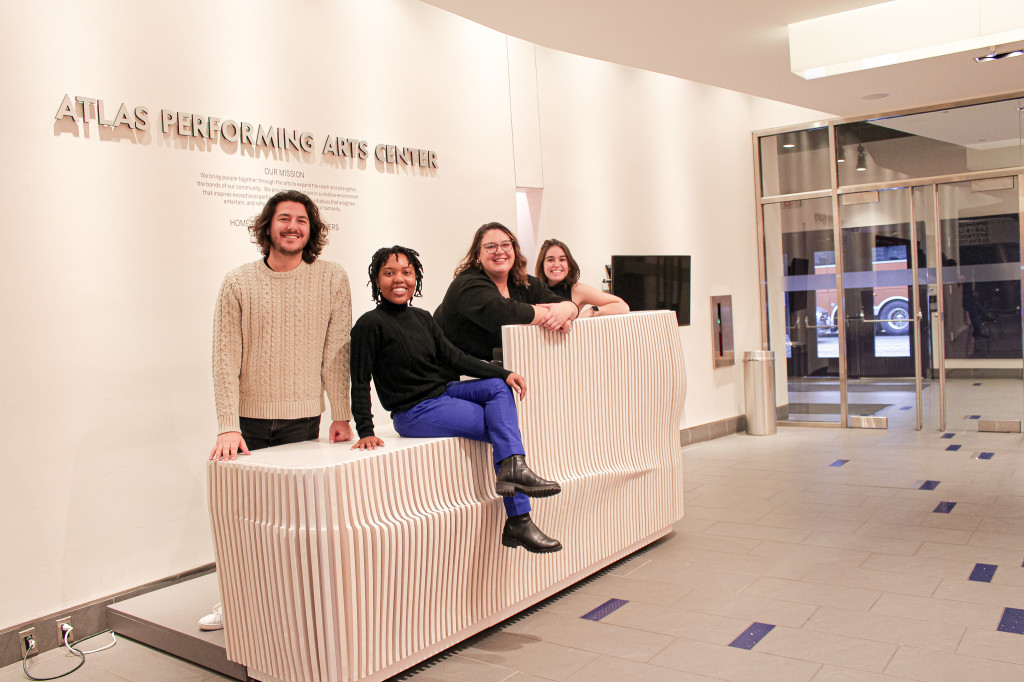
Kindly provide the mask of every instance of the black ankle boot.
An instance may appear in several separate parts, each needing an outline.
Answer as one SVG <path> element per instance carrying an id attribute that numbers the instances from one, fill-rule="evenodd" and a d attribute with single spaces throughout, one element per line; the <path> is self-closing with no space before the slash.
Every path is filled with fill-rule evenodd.
<path id="1" fill-rule="evenodd" d="M 561 543 L 557 540 L 549 537 L 540 530 L 531 519 L 528 513 L 509 517 L 505 524 L 502 535 L 502 546 L 513 548 L 520 546 L 533 553 L 544 553 L 560 551 L 562 547 Z"/>
<path id="2" fill-rule="evenodd" d="M 560 493 L 560 485 L 556 482 L 547 480 L 538 476 L 527 467 L 524 455 L 516 454 L 501 460 L 497 474 L 496 493 L 505 497 L 511 497 L 517 492 L 521 492 L 530 497 L 546 497 Z"/>

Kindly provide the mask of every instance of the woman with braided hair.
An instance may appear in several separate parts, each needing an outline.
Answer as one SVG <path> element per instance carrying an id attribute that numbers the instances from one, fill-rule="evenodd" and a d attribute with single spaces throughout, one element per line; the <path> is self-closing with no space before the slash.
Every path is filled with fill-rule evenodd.
<path id="1" fill-rule="evenodd" d="M 457 436 L 491 443 L 497 479 L 496 492 L 503 497 L 508 518 L 502 531 L 502 545 L 513 548 L 520 546 L 532 552 L 558 552 L 562 544 L 544 534 L 531 519 L 529 497 L 544 497 L 560 493 L 560 484 L 541 478 L 527 468 L 512 389 L 523 398 L 527 384 L 522 376 L 463 353 L 447 340 L 429 313 L 409 305 L 414 296 L 421 296 L 423 269 L 416 251 L 398 245 L 377 250 L 367 271 L 376 308 L 360 317 L 351 330 L 352 411 L 360 438 L 352 449 L 374 449 L 385 444 L 374 432 L 369 385 L 372 377 L 382 406 L 391 411 L 394 427 L 402 437 L 440 437 Z M 482 380 L 446 382 L 443 368 L 450 368 Z"/>

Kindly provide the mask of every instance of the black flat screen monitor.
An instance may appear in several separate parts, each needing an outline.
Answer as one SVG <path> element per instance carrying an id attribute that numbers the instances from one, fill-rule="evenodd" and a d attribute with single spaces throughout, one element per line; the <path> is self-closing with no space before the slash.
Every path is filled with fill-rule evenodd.
<path id="1" fill-rule="evenodd" d="M 612 255 L 611 292 L 620 297 L 629 305 L 631 310 L 673 310 L 676 314 L 680 326 L 690 325 L 690 256 L 662 256 Z"/>

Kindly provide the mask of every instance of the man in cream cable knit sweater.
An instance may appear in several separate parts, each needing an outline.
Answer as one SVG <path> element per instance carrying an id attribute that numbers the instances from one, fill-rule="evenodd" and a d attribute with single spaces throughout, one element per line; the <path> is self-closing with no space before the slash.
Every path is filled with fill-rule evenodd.
<path id="1" fill-rule="evenodd" d="M 215 310 L 213 344 L 213 377 L 219 433 L 210 460 L 230 459 L 258 448 L 317 438 L 326 389 L 332 412 L 330 442 L 351 440 L 349 393 L 349 352 L 351 320 L 351 301 L 347 274 L 339 264 L 316 260 L 327 240 L 327 228 L 321 220 L 316 206 L 309 197 L 295 190 L 275 194 L 268 202 L 250 229 L 265 257 L 229 272 L 222 285 Z"/>
<path id="2" fill-rule="evenodd" d="M 232 270 L 224 279 L 216 305 L 213 330 L 213 378 L 219 434 L 210 455 L 210 460 L 232 460 L 255 449 L 318 438 L 325 390 L 331 405 L 330 443 L 352 440 L 349 367 L 351 314 L 350 289 L 346 271 L 338 264 L 317 259 L 327 241 L 327 230 L 312 199 L 298 191 L 284 191 L 270 198 L 250 230 L 264 258 Z M 200 629 L 210 630 L 224 627 L 219 603 L 213 613 L 200 620 Z"/>

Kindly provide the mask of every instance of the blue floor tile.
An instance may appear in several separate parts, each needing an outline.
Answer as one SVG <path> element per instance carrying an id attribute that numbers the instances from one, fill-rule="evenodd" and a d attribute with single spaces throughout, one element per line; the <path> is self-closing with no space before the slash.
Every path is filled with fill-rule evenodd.
<path id="1" fill-rule="evenodd" d="M 749 650 L 752 648 L 766 636 L 776 625 L 754 622 L 747 630 L 733 641 L 729 646 Z"/>
<path id="2" fill-rule="evenodd" d="M 610 599 L 581 617 L 582 619 L 586 619 L 594 621 L 599 621 L 611 613 L 628 603 L 628 600 L 614 599 Z"/>
<path id="3" fill-rule="evenodd" d="M 948 451 L 958 451 L 962 446 L 959 444 L 951 444 L 945 449 Z"/>
<path id="4" fill-rule="evenodd" d="M 839 459 L 828 466 L 833 467 L 839 467 L 849 462 L 849 460 L 843 459 Z"/>
<path id="5" fill-rule="evenodd" d="M 913 409 L 913 406 L 904 406 L 899 409 L 901 410 L 909 410 Z"/>
<path id="6" fill-rule="evenodd" d="M 980 382 L 975 382 L 977 383 L 973 383 L 972 386 L 980 386 L 983 384 Z"/>
<path id="7" fill-rule="evenodd" d="M 940 437 L 940 438 L 945 439 L 950 439 L 954 437 L 956 433 L 943 433 Z"/>
<path id="8" fill-rule="evenodd" d="M 955 502 L 948 502 L 944 501 L 939 503 L 932 513 L 943 513 L 947 514 L 951 512 L 957 503 Z"/>
<path id="9" fill-rule="evenodd" d="M 968 579 L 971 581 L 985 582 L 987 583 L 991 582 L 997 569 L 997 565 L 977 563 L 971 573 Z"/>
<path id="10" fill-rule="evenodd" d="M 1004 611 L 1003 615 L 997 630 L 1017 634 L 1024 634 L 1024 609 L 1006 607 Z"/>
<path id="11" fill-rule="evenodd" d="M 970 415 L 966 418 L 968 419 L 973 420 L 980 420 L 981 416 L 982 415 Z"/>
<path id="12" fill-rule="evenodd" d="M 987 460 L 991 460 L 995 453 L 991 452 L 982 452 L 978 455 L 978 459 Z"/>
<path id="13" fill-rule="evenodd" d="M 934 480 L 926 480 L 920 485 L 918 489 L 923 490 L 935 490 L 941 482 Z"/>

